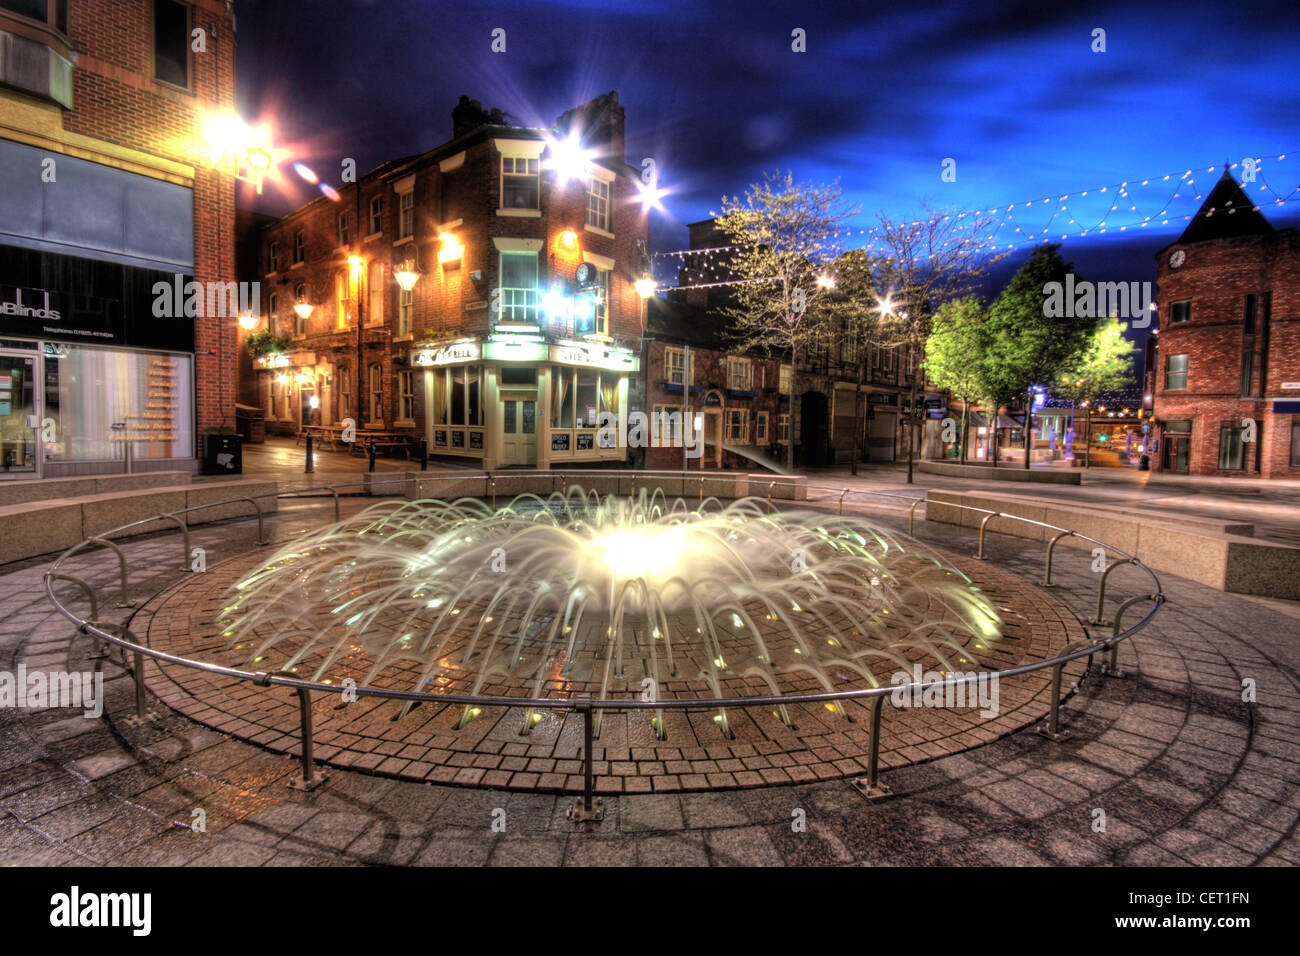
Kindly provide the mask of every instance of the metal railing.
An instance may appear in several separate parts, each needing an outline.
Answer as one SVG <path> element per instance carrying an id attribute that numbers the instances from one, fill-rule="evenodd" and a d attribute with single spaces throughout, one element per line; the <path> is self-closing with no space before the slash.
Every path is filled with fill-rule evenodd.
<path id="1" fill-rule="evenodd" d="M 1063 668 L 1071 662 L 1100 653 L 1109 653 L 1103 674 L 1119 676 L 1118 645 L 1148 625 L 1166 600 L 1155 572 L 1132 555 L 1085 534 L 1032 519 L 944 501 L 942 507 L 981 514 L 977 558 L 984 559 L 986 527 L 994 517 L 1057 532 L 1046 547 L 1043 584 L 1050 586 L 1054 546 L 1067 535 L 1086 541 L 1121 557 L 1101 574 L 1092 624 L 1111 626 L 1110 636 L 1069 645 L 1055 657 L 990 672 L 983 671 L 936 681 L 804 694 L 663 700 L 570 698 L 531 698 L 418 692 L 364 687 L 347 688 L 350 695 L 419 703 L 578 711 L 584 723 L 584 785 L 581 803 L 569 806 L 572 819 L 601 819 L 603 802 L 594 796 L 593 747 L 598 713 L 605 711 L 675 710 L 782 706 L 794 703 L 838 704 L 849 699 L 871 704 L 868 773 L 854 784 L 872 798 L 889 792 L 879 781 L 879 758 L 884 696 L 897 692 L 912 694 L 935 688 L 954 688 L 978 680 L 1003 679 L 1052 668 L 1050 709 L 1041 732 L 1051 740 L 1063 740 L 1059 714 Z M 283 672 L 250 671 L 186 658 L 140 644 L 127 626 L 99 621 L 96 595 L 93 586 L 62 569 L 67 561 L 95 543 L 112 549 L 119 560 L 120 607 L 129 607 L 127 560 L 123 550 L 108 537 L 162 521 L 173 521 L 181 530 L 188 561 L 190 534 L 184 515 L 239 503 L 251 503 L 258 521 L 258 546 L 267 546 L 261 498 L 291 499 L 332 495 L 336 523 L 340 518 L 340 489 L 361 488 L 368 495 L 385 488 L 404 496 L 412 479 L 399 473 L 391 477 L 307 487 L 211 502 L 135 521 L 87 539 L 65 551 L 43 575 L 47 595 L 57 610 L 100 645 L 112 645 L 132 654 L 138 718 L 147 717 L 145 663 L 148 659 L 251 682 L 260 687 L 282 686 L 296 691 L 300 702 L 302 775 L 292 785 L 307 790 L 321 783 L 325 775 L 315 767 L 312 735 L 311 694 L 340 694 L 341 687 L 297 678 Z M 672 471 L 570 470 L 563 472 L 547 471 L 471 472 L 438 476 L 421 473 L 418 482 L 484 482 L 482 498 L 490 495 L 495 507 L 498 481 L 545 477 L 552 492 L 570 496 L 570 477 L 596 479 L 592 483 L 629 480 L 637 490 L 661 480 L 682 481 L 682 497 L 686 496 L 688 481 L 699 480 L 698 495 L 702 506 L 706 481 L 752 484 L 748 475 Z M 789 503 L 808 505 L 807 492 L 824 492 L 837 499 L 840 515 L 847 495 L 906 501 L 910 535 L 917 506 L 927 501 L 925 497 L 810 485 L 800 480 L 762 477 L 757 486 L 766 492 L 769 513 L 777 486 L 790 487 Z M 1114 569 L 1128 563 L 1147 573 L 1153 588 L 1121 602 L 1111 622 L 1103 618 L 1107 578 Z M 54 586 L 60 581 L 76 584 L 89 599 L 92 618 L 81 618 L 59 601 Z M 1121 631 L 1119 623 L 1127 610 L 1144 601 L 1151 605 L 1138 622 Z"/>

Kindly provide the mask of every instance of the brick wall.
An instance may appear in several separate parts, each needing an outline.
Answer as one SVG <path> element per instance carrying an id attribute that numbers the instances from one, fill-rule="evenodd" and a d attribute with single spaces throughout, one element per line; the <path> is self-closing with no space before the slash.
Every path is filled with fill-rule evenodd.
<path id="1" fill-rule="evenodd" d="M 235 35 L 223 1 L 201 0 L 191 3 L 191 27 L 207 30 L 206 51 L 190 53 L 190 89 L 184 90 L 153 79 L 153 0 L 69 0 L 69 35 L 79 60 L 74 73 L 74 110 L 63 112 L 65 130 L 194 166 L 195 279 L 201 282 L 236 280 L 234 241 L 235 192 L 233 179 L 210 169 L 198 147 L 206 113 L 235 111 Z M 234 424 L 236 323 L 230 318 L 196 318 L 196 414 L 198 429 Z"/>
<path id="2" fill-rule="evenodd" d="M 1154 412 L 1160 423 L 1191 421 L 1190 474 L 1256 475 L 1262 477 L 1300 477 L 1300 469 L 1290 466 L 1291 429 L 1300 416 L 1273 413 L 1275 400 L 1300 400 L 1300 388 L 1282 389 L 1283 383 L 1300 383 L 1300 235 L 1295 230 L 1170 246 L 1158 254 L 1159 349 Z M 1239 427 L 1245 418 L 1257 421 L 1259 447 L 1246 446 L 1243 471 L 1227 471 L 1219 469 L 1220 425 Z M 1265 293 L 1272 293 L 1267 352 L 1266 381 L 1260 379 L 1262 336 L 1245 337 L 1246 295 L 1257 295 L 1256 328 L 1261 329 Z M 1167 366 L 1170 355 L 1188 355 L 1187 390 L 1169 390 Z M 1243 350 L 1249 345 L 1253 351 L 1251 384 L 1243 398 L 1242 378 Z M 1191 319 L 1177 324 L 1170 322 L 1173 303 L 1191 301 Z M 1170 254 L 1181 249 L 1187 258 L 1179 269 L 1170 266 Z"/>

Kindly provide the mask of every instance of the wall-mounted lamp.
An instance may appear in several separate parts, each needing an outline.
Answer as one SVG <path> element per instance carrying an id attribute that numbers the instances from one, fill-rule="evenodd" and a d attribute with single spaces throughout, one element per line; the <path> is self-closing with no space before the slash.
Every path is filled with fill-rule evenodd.
<path id="1" fill-rule="evenodd" d="M 438 262 L 444 263 L 461 259 L 463 254 L 463 245 L 453 233 L 444 232 L 437 235 L 441 244 L 438 253 Z"/>

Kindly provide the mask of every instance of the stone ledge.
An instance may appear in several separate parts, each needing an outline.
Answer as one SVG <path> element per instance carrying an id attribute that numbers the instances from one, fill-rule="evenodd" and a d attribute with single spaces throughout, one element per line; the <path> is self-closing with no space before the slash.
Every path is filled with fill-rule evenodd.
<path id="1" fill-rule="evenodd" d="M 942 476 L 1018 482 L 1032 482 L 1070 484 L 1077 485 L 1081 483 L 1081 474 L 1077 471 L 1034 469 L 1023 469 L 1023 463 L 1018 467 L 1006 467 L 955 462 L 922 460 L 914 463 L 918 471 Z"/>

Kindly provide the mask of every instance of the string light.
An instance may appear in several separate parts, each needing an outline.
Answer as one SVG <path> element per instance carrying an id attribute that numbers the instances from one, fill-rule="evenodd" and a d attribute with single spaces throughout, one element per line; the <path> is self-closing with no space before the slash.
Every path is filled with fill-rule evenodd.
<path id="1" fill-rule="evenodd" d="M 932 227 L 949 220 L 964 225 L 966 220 L 992 215 L 996 220 L 985 225 L 983 239 L 971 248 L 975 252 L 1010 250 L 1020 246 L 1084 236 L 1147 228 L 1158 222 L 1161 227 L 1202 216 L 1208 218 L 1223 210 L 1232 215 L 1242 208 L 1211 207 L 1180 215 L 1170 209 L 1176 200 L 1192 197 L 1199 203 L 1204 197 L 1194 178 L 1194 167 L 1170 173 L 1157 177 L 1135 178 L 1063 193 L 1057 196 L 974 210 L 966 210 L 898 224 L 898 228 Z M 714 259 L 743 248 L 735 244 L 705 248 L 662 251 L 652 255 L 652 266 L 659 260 L 680 259 L 680 269 L 695 276 L 717 280 L 706 283 L 688 283 L 692 289 L 740 284 L 742 280 L 722 280 L 727 271 L 723 263 Z M 1300 200 L 1300 184 L 1285 191 L 1274 186 L 1264 175 L 1266 159 L 1256 157 L 1253 182 L 1236 180 L 1244 192 L 1257 185 L 1259 192 L 1272 193 L 1269 203 L 1276 207 Z M 873 251 L 887 252 L 880 227 L 850 228 L 832 238 L 858 241 L 855 247 Z M 1087 198 L 1090 193 L 1105 194 L 1110 204 L 1097 206 L 1102 212 L 1080 222 L 1081 211 L 1071 211 L 1067 200 Z M 1133 190 L 1169 182 L 1173 190 L 1163 202 L 1141 202 Z M 1033 211 L 1035 205 L 1053 207 L 1043 225 L 1016 218 L 1017 206 Z M 968 232 L 946 238 L 940 248 L 971 239 Z M 1268 161 L 1278 165 L 1288 160 L 1285 152 Z M 1063 229 L 1056 223 L 1063 215 L 1073 229 Z M 1220 164 L 1205 167 L 1207 175 L 1221 170 Z M 1257 199 L 1249 210 L 1259 213 L 1261 204 Z M 1238 169 L 1242 163 L 1228 163 L 1228 171 Z"/>

